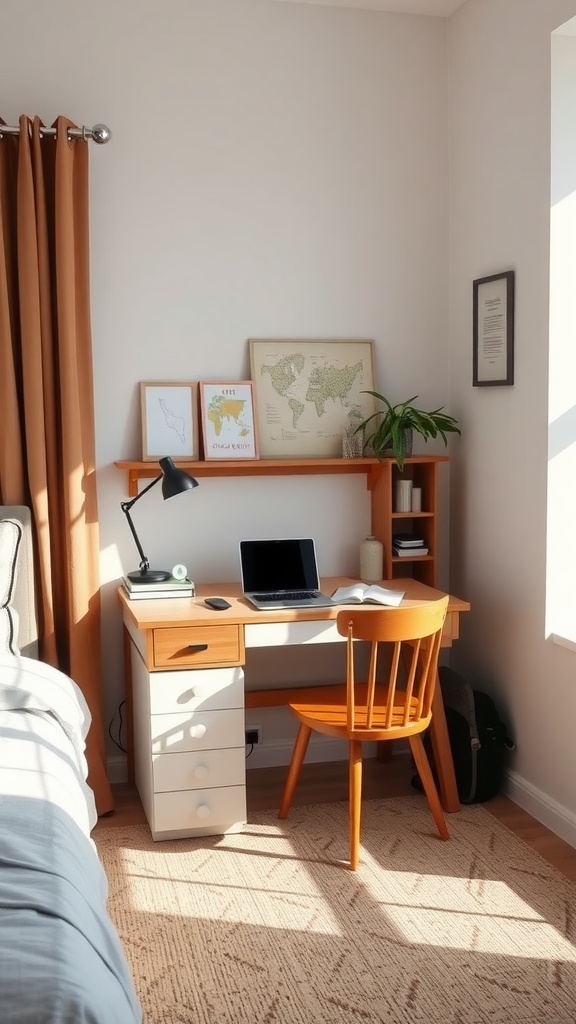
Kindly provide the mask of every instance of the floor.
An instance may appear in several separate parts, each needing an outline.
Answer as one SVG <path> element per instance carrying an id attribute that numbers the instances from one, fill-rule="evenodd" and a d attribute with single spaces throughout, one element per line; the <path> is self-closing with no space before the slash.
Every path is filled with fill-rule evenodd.
<path id="1" fill-rule="evenodd" d="M 504 796 L 497 796 L 483 806 L 540 855 L 570 879 L 576 880 L 576 850 Z M 338 762 L 305 765 L 300 778 L 295 800 L 301 804 L 317 803 L 347 799 L 347 762 Z M 372 759 L 364 760 L 363 790 L 365 797 L 406 795 L 414 792 L 410 783 L 411 773 L 405 758 L 397 757 L 385 763 Z M 251 769 L 247 765 L 247 795 L 248 811 L 275 809 L 278 805 L 286 773 L 286 767 L 258 769 Z M 136 789 L 127 785 L 113 786 L 117 809 L 110 815 L 99 820 L 96 829 L 128 824 L 145 823 L 146 819 Z"/>

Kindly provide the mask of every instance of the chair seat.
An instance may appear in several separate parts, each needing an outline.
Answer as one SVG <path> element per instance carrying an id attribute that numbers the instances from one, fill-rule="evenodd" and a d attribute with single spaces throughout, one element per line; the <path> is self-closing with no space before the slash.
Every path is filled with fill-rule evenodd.
<path id="1" fill-rule="evenodd" d="M 417 716 L 417 703 L 415 699 L 410 700 L 411 716 L 418 720 L 404 726 L 405 702 L 405 694 L 401 691 L 396 691 L 394 699 L 391 726 L 385 727 L 387 710 L 385 686 L 376 685 L 376 697 L 371 727 L 367 729 L 363 724 L 366 712 L 367 683 L 355 685 L 355 730 L 348 730 L 347 694 L 345 684 L 340 684 L 311 688 L 310 698 L 288 705 L 299 720 L 318 732 L 338 738 L 353 739 L 370 742 L 386 739 L 401 738 L 423 732 L 430 722 L 431 715 L 424 718 Z"/>

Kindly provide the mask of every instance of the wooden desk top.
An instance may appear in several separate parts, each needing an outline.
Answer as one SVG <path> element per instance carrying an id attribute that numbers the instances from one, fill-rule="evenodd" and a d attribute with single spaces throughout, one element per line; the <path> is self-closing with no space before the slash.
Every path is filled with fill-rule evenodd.
<path id="1" fill-rule="evenodd" d="M 287 609 L 261 611 L 254 608 L 241 595 L 241 588 L 239 582 L 229 583 L 197 584 L 195 598 L 130 600 L 121 586 L 118 591 L 123 607 L 124 614 L 129 616 L 135 627 L 140 630 L 187 625 L 200 626 L 219 624 L 250 624 L 334 619 L 343 606 L 338 604 L 332 607 Z M 402 606 L 414 606 L 424 601 L 440 599 L 445 593 L 413 579 L 407 578 L 382 581 L 382 585 L 387 588 L 406 591 Z M 336 588 L 357 583 L 357 579 L 346 577 L 330 577 L 321 580 L 321 590 L 329 596 Z M 222 597 L 230 602 L 231 607 L 223 611 L 214 611 L 203 604 L 204 598 L 214 596 Z M 449 594 L 448 611 L 454 613 L 470 611 L 470 603 Z"/>

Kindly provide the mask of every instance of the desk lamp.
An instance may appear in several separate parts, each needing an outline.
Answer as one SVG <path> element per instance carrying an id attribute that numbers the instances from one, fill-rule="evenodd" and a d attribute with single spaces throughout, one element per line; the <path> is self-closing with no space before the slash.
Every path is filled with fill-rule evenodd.
<path id="1" fill-rule="evenodd" d="M 165 457 L 158 461 L 163 473 L 157 477 L 131 500 L 121 503 L 121 508 L 126 517 L 136 545 L 141 560 L 139 570 L 127 573 L 127 578 L 133 582 L 162 582 L 171 578 L 171 572 L 162 570 L 150 570 L 149 562 L 143 550 L 130 515 L 130 511 L 135 503 L 155 485 L 162 479 L 162 492 L 164 500 L 198 486 L 198 481 L 186 472 L 176 467 L 171 457 Z"/>

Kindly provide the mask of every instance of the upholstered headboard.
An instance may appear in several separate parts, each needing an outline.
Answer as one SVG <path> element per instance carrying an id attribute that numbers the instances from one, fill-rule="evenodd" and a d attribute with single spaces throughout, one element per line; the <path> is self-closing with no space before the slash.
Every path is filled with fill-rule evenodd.
<path id="1" fill-rule="evenodd" d="M 24 506 L 0 506 L 0 650 L 24 655 L 33 658 L 38 658 L 38 638 L 33 563 L 33 542 L 30 510 Z"/>

